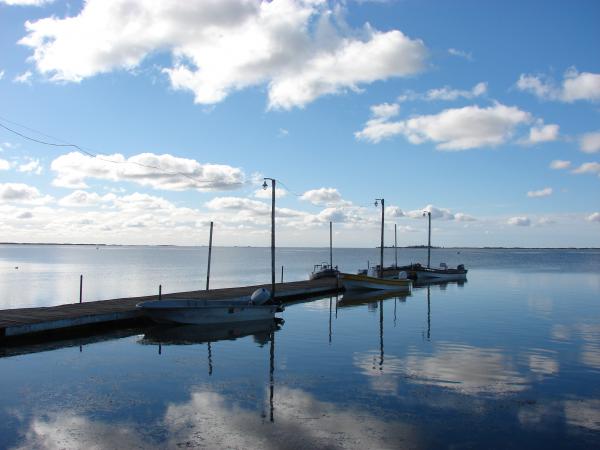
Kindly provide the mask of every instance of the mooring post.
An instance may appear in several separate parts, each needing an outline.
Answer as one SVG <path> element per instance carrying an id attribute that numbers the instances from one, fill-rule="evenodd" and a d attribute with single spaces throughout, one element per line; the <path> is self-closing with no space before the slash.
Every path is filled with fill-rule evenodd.
<path id="1" fill-rule="evenodd" d="M 285 282 L 284 281 L 284 267 L 282 264 L 281 269 L 281 283 Z"/>
<path id="2" fill-rule="evenodd" d="M 271 201 L 271 299 L 270 297 L 271 302 L 274 302 L 275 296 L 275 233 L 275 210 L 276 188 L 276 180 L 272 178 L 264 177 L 263 190 L 268 188 L 267 180 L 271 181 L 272 196 Z"/>
<path id="3" fill-rule="evenodd" d="M 79 294 L 79 303 L 82 303 L 82 291 L 83 275 L 80 275 L 80 279 Z"/>
<path id="4" fill-rule="evenodd" d="M 332 249 L 332 223 L 330 220 L 329 227 L 329 242 L 330 264 L 330 268 L 333 269 Z"/>
<path id="5" fill-rule="evenodd" d="M 206 290 L 209 290 L 210 273 L 211 261 L 212 248 L 213 226 L 213 221 L 211 221 L 210 224 L 209 242 L 208 253 L 207 275 L 206 284 Z"/>
<path id="6" fill-rule="evenodd" d="M 160 301 L 162 298 L 162 285 L 159 285 L 159 289 L 158 300 Z"/>

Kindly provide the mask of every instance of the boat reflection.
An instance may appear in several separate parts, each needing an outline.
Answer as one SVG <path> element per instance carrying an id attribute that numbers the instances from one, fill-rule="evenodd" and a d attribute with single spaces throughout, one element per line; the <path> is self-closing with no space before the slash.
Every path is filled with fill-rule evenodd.
<path id="1" fill-rule="evenodd" d="M 368 305 L 373 306 L 373 310 L 377 308 L 377 302 L 378 302 L 390 299 L 396 299 L 400 301 L 406 301 L 406 298 L 412 294 L 410 292 L 400 291 L 366 291 L 368 292 L 345 293 L 341 299 L 337 302 L 337 306 L 344 308 L 345 307 L 353 307 L 367 304 Z"/>
<path id="2" fill-rule="evenodd" d="M 440 290 L 444 290 L 450 285 L 456 285 L 459 287 L 463 287 L 467 282 L 466 278 L 463 280 L 417 280 L 413 282 L 413 288 L 423 288 L 431 286 L 438 286 Z"/>

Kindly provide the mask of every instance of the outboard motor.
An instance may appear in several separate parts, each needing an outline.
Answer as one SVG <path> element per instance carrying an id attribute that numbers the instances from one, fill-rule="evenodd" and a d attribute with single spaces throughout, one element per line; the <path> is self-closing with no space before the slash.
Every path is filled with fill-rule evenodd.
<path id="1" fill-rule="evenodd" d="M 464 265 L 465 264 L 461 264 L 457 266 L 457 269 L 460 271 L 464 271 L 465 268 Z"/>
<path id="2" fill-rule="evenodd" d="M 260 305 L 264 304 L 268 301 L 270 300 L 271 294 L 269 290 L 265 288 L 259 288 L 252 293 L 250 301 L 250 304 Z"/>

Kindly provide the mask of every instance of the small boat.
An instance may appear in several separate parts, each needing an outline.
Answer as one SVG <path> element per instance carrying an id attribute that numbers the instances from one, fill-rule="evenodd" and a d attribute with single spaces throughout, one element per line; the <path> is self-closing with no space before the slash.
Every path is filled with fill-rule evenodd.
<path id="1" fill-rule="evenodd" d="M 420 281 L 432 280 L 441 281 L 459 281 L 466 280 L 468 270 L 461 264 L 454 268 L 449 268 L 445 263 L 441 263 L 439 268 L 422 267 L 420 264 L 413 265 L 411 269 L 411 273 L 414 274 L 414 279 Z"/>
<path id="2" fill-rule="evenodd" d="M 389 267 L 384 267 L 383 271 L 382 278 L 389 279 L 402 278 L 401 273 L 402 271 L 400 267 L 388 266 Z M 369 269 L 362 269 L 357 272 L 357 274 L 362 275 L 367 275 L 373 277 L 380 278 L 380 265 L 370 266 Z"/>
<path id="3" fill-rule="evenodd" d="M 346 291 L 355 290 L 377 290 L 400 291 L 410 291 L 411 286 L 411 282 L 408 278 L 391 279 L 379 278 L 366 275 L 340 273 L 339 280 Z"/>
<path id="4" fill-rule="evenodd" d="M 338 266 L 333 267 L 327 263 L 318 264 L 314 265 L 313 271 L 310 275 L 310 280 L 314 280 L 324 278 L 336 278 L 339 273 Z"/>
<path id="5" fill-rule="evenodd" d="M 197 324 L 205 325 L 222 324 L 237 322 L 246 322 L 261 320 L 273 319 L 276 312 L 283 312 L 283 306 L 276 304 L 268 304 L 267 302 L 270 298 L 270 292 L 266 289 L 262 288 L 255 291 L 250 298 L 246 297 L 241 297 L 223 300 L 210 300 L 177 298 L 154 301 L 148 301 L 140 303 L 136 306 L 145 315 L 154 321 L 160 323 Z"/>

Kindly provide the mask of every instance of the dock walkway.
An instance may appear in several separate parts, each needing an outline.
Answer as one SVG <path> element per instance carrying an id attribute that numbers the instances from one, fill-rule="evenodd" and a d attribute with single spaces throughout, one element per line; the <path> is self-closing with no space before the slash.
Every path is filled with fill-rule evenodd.
<path id="1" fill-rule="evenodd" d="M 12 338 L 29 336 L 40 333 L 47 333 L 58 332 L 85 326 L 104 326 L 108 324 L 116 324 L 120 322 L 132 322 L 143 319 L 134 305 L 143 301 L 157 300 L 158 296 L 133 297 L 66 304 L 57 306 L 0 310 L 0 341 Z M 299 281 L 276 284 L 275 297 L 282 302 L 339 292 L 337 279 L 320 279 L 316 280 Z M 163 299 L 184 298 L 223 300 L 234 297 L 250 296 L 256 289 L 263 287 L 270 289 L 270 284 L 252 286 L 172 293 L 162 295 Z"/>

